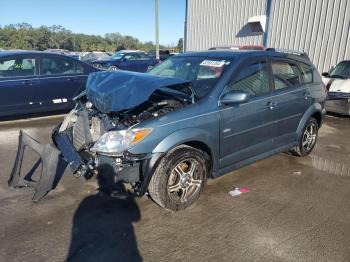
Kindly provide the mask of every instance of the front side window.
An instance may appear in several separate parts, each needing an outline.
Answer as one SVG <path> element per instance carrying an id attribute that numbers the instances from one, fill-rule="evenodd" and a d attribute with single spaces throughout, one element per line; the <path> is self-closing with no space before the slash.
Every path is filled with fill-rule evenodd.
<path id="1" fill-rule="evenodd" d="M 29 58 L 18 57 L 14 58 L 4 59 L 0 60 L 0 78 L 9 77 L 30 76 L 34 76 L 36 71 L 35 58 Z"/>
<path id="2" fill-rule="evenodd" d="M 273 61 L 272 64 L 272 70 L 274 81 L 275 90 L 277 90 L 290 87 L 297 86 L 301 84 L 301 73 L 297 66 L 294 64 L 287 62 Z"/>
<path id="3" fill-rule="evenodd" d="M 42 58 L 41 71 L 41 75 L 58 75 L 62 74 L 65 75 L 74 74 L 78 74 L 83 73 L 83 67 L 79 64 L 72 60 L 59 57 L 52 57 L 48 58 Z"/>
<path id="4" fill-rule="evenodd" d="M 124 53 L 120 53 L 118 52 L 114 54 L 111 58 L 115 60 L 122 60 L 120 59 L 124 58 L 125 54 Z"/>
<path id="5" fill-rule="evenodd" d="M 231 91 L 235 90 L 239 91 L 243 91 L 248 93 L 252 96 L 257 96 L 269 93 L 270 92 L 269 83 L 269 79 L 267 67 L 267 62 L 258 62 L 253 64 L 249 65 L 242 69 L 234 79 L 234 81 L 228 85 L 228 90 Z"/>
<path id="6" fill-rule="evenodd" d="M 149 56 L 143 53 L 139 53 L 140 59 L 143 60 L 148 60 L 151 58 Z"/>
<path id="7" fill-rule="evenodd" d="M 198 98 L 201 98 L 207 95 L 216 85 L 219 80 L 222 76 L 229 65 L 233 62 L 231 58 L 201 57 L 193 56 L 194 57 L 186 56 L 175 56 L 166 60 L 148 72 L 148 74 L 166 77 L 170 77 L 179 78 L 190 82 Z"/>

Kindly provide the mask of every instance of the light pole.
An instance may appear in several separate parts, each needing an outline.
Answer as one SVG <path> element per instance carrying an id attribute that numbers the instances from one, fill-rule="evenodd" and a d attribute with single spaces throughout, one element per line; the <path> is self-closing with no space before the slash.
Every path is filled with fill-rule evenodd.
<path id="1" fill-rule="evenodd" d="M 159 59 L 159 27 L 158 10 L 158 0 L 155 0 L 155 23 L 156 29 L 155 27 L 156 35 L 156 59 Z"/>

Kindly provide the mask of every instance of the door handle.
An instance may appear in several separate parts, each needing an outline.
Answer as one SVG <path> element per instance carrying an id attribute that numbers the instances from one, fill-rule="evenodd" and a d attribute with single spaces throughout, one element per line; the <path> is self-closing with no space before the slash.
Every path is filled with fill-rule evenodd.
<path id="1" fill-rule="evenodd" d="M 33 84 L 32 80 L 25 80 L 21 82 L 23 85 L 33 85 Z"/>
<path id="2" fill-rule="evenodd" d="M 67 78 L 68 81 L 75 82 L 77 81 L 77 78 Z"/>
<path id="3" fill-rule="evenodd" d="M 271 102 L 268 102 L 266 107 L 270 109 L 271 110 L 273 110 L 277 105 L 277 103 L 275 102 L 269 101 Z"/>

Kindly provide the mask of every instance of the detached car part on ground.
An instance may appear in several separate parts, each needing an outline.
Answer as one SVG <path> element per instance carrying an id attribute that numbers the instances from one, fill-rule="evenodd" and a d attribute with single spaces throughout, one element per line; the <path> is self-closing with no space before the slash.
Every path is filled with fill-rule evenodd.
<path id="1" fill-rule="evenodd" d="M 213 178 L 268 156 L 291 149 L 295 155 L 302 156 L 309 154 L 315 145 L 319 128 L 325 113 L 324 106 L 326 93 L 320 77 L 306 56 L 300 56 L 270 51 L 223 52 L 212 51 L 206 52 L 181 54 L 170 58 L 146 74 L 130 72 L 100 72 L 90 74 L 85 92 L 76 98 L 77 105 L 52 133 L 53 144 L 41 145 L 25 133 L 21 132 L 16 162 L 8 184 L 15 187 L 30 186 L 35 188 L 34 200 L 39 200 L 55 187 L 61 175 L 58 170 L 59 162 L 64 161 L 68 163 L 74 175 L 88 179 L 99 173 L 108 174 L 115 177 L 115 181 L 121 181 L 131 184 L 135 195 L 140 196 L 148 192 L 153 200 L 161 206 L 173 210 L 183 209 L 191 204 L 199 197 L 207 178 Z M 42 157 L 43 167 L 41 179 L 35 182 L 28 175 L 24 177 L 20 173 L 24 149 L 27 145 L 32 148 Z"/>
<path id="2" fill-rule="evenodd" d="M 326 111 L 332 112 L 344 115 L 350 115 L 350 61 L 342 61 L 335 66 L 331 68 L 329 72 L 322 73 L 323 77 L 323 81 L 326 85 L 328 90 L 328 95 L 326 105 Z"/>

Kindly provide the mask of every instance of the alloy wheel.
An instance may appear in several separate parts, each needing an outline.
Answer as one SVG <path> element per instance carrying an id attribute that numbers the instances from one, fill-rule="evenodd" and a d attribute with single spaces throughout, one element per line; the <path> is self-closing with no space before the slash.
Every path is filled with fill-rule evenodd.
<path id="1" fill-rule="evenodd" d="M 203 182 L 198 172 L 201 172 L 199 163 L 194 159 L 187 159 L 182 161 L 175 166 L 170 175 L 168 181 L 168 193 L 170 198 L 175 201 L 184 203 L 186 202 L 196 195 L 200 190 Z"/>
<path id="2" fill-rule="evenodd" d="M 315 123 L 311 121 L 305 129 L 302 138 L 302 147 L 305 152 L 311 151 L 314 146 L 316 142 L 317 136 L 317 127 Z"/>

